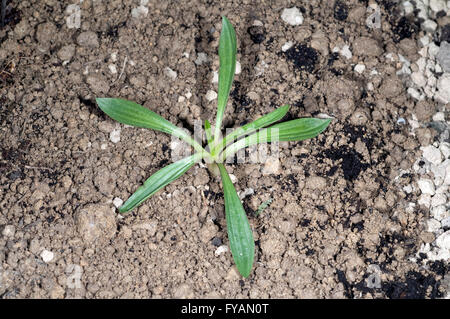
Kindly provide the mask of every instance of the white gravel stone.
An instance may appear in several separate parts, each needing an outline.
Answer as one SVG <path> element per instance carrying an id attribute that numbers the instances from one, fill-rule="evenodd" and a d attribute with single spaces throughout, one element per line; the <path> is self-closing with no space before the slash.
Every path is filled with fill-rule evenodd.
<path id="1" fill-rule="evenodd" d="M 440 45 L 438 54 L 437 54 L 436 58 L 442 68 L 444 72 L 450 72 L 450 43 L 446 42 L 447 41 L 442 41 Z"/>
<path id="2" fill-rule="evenodd" d="M 436 240 L 436 245 L 441 248 L 443 249 L 450 250 L 450 230 L 447 231 L 439 236 Z"/>
<path id="3" fill-rule="evenodd" d="M 236 61 L 235 74 L 237 75 L 241 73 L 241 65 L 239 61 Z"/>
<path id="4" fill-rule="evenodd" d="M 436 194 L 432 197 L 431 202 L 431 206 L 434 207 L 446 204 L 447 200 L 447 198 L 445 194 L 441 193 L 442 194 Z"/>
<path id="5" fill-rule="evenodd" d="M 445 73 L 438 79 L 437 86 L 438 92 L 436 93 L 435 98 L 440 102 L 444 104 L 446 104 L 450 102 L 450 73 Z"/>
<path id="6" fill-rule="evenodd" d="M 3 236 L 8 237 L 13 237 L 15 233 L 15 226 L 11 225 L 6 225 L 3 230 L 2 233 Z"/>
<path id="7" fill-rule="evenodd" d="M 173 70 L 169 67 L 166 67 L 164 70 L 164 74 L 171 79 L 174 80 L 177 78 L 177 72 Z"/>
<path id="8" fill-rule="evenodd" d="M 218 77 L 219 79 L 218 73 L 217 71 L 213 71 L 212 83 L 218 83 Z"/>
<path id="9" fill-rule="evenodd" d="M 441 221 L 441 228 L 449 228 L 450 226 L 450 217 L 448 217 L 446 218 Z"/>
<path id="10" fill-rule="evenodd" d="M 444 0 L 430 0 L 429 3 L 429 5 L 430 9 L 436 13 L 440 11 L 444 11 L 448 8 L 446 8 L 446 4 Z"/>
<path id="11" fill-rule="evenodd" d="M 54 257 L 54 253 L 45 249 L 41 252 L 41 254 L 40 255 L 42 259 L 45 263 L 48 263 L 52 261 Z"/>
<path id="12" fill-rule="evenodd" d="M 411 87 L 407 89 L 407 93 L 411 95 L 414 99 L 419 100 L 421 99 L 421 96 L 419 92 L 414 88 Z"/>
<path id="13" fill-rule="evenodd" d="M 419 203 L 417 204 L 422 205 L 426 207 L 429 208 L 431 204 L 431 195 L 427 194 L 423 194 L 419 197 L 418 202 Z"/>
<path id="14" fill-rule="evenodd" d="M 348 45 L 344 45 L 340 51 L 340 54 L 348 59 L 352 58 L 352 52 L 351 52 L 349 47 Z"/>
<path id="15" fill-rule="evenodd" d="M 439 149 L 443 155 L 446 159 L 450 157 L 450 143 L 444 142 L 442 142 L 439 147 Z M 434 121 L 434 118 L 433 119 Z"/>
<path id="16" fill-rule="evenodd" d="M 76 29 L 80 28 L 81 24 L 81 10 L 79 5 L 75 4 L 71 4 L 67 6 L 65 11 L 68 15 L 66 18 L 66 24 L 69 29 Z"/>
<path id="17" fill-rule="evenodd" d="M 283 52 L 285 52 L 290 49 L 293 45 L 293 42 L 291 41 L 286 42 L 285 44 L 283 44 L 282 48 L 281 48 Z"/>
<path id="18" fill-rule="evenodd" d="M 140 19 L 146 17 L 148 13 L 148 8 L 142 5 L 141 5 L 136 8 L 133 8 L 131 12 L 132 17 L 135 18 Z"/>
<path id="19" fill-rule="evenodd" d="M 206 53 L 201 52 L 197 54 L 197 59 L 194 61 L 196 65 L 202 65 L 204 63 L 208 62 L 208 58 Z"/>
<path id="20" fill-rule="evenodd" d="M 440 47 L 438 46 L 433 42 L 431 42 L 428 47 L 428 53 L 431 57 L 435 57 L 438 54 Z"/>
<path id="21" fill-rule="evenodd" d="M 422 47 L 426 47 L 430 42 L 430 37 L 427 35 L 424 36 L 419 39 L 419 42 Z"/>
<path id="22" fill-rule="evenodd" d="M 418 185 L 422 193 L 423 194 L 434 195 L 435 193 L 435 187 L 433 183 L 430 179 L 421 179 L 418 181 Z"/>
<path id="23" fill-rule="evenodd" d="M 427 80 L 423 74 L 422 72 L 414 72 L 411 74 L 411 78 L 414 83 L 418 86 L 420 87 L 424 87 L 426 85 L 427 81 Z"/>
<path id="24" fill-rule="evenodd" d="M 408 15 L 413 13 L 414 9 L 414 8 L 413 4 L 409 1 L 405 1 L 402 3 L 405 13 L 405 15 Z"/>
<path id="25" fill-rule="evenodd" d="M 121 198 L 115 197 L 113 201 L 113 205 L 117 208 L 121 207 L 123 203 L 123 200 Z"/>
<path id="26" fill-rule="evenodd" d="M 434 206 L 431 210 L 431 216 L 435 219 L 439 221 L 441 221 L 446 218 L 450 217 L 450 213 L 448 209 L 443 205 L 435 207 Z"/>
<path id="27" fill-rule="evenodd" d="M 205 96 L 208 101 L 210 102 L 216 99 L 217 98 L 217 94 L 216 92 L 212 90 L 208 90 Z"/>
<path id="28" fill-rule="evenodd" d="M 114 130 L 110 132 L 110 141 L 113 143 L 118 143 L 120 140 L 121 129 L 119 127 L 118 129 L 114 129 Z"/>
<path id="29" fill-rule="evenodd" d="M 434 21 L 429 19 L 422 23 L 422 29 L 426 31 L 431 33 L 435 32 L 435 31 L 437 27 L 437 23 Z"/>
<path id="30" fill-rule="evenodd" d="M 430 232 L 434 233 L 438 231 L 441 227 L 441 222 L 438 221 L 434 219 L 430 219 L 426 221 L 427 227 L 427 231 Z"/>
<path id="31" fill-rule="evenodd" d="M 293 26 L 301 25 L 303 22 L 303 18 L 302 14 L 298 8 L 297 7 L 294 7 L 290 8 L 286 8 L 282 11 L 281 18 L 283 21 Z"/>
<path id="32" fill-rule="evenodd" d="M 360 73 L 360 74 L 364 72 L 365 68 L 366 68 L 364 64 L 356 64 L 354 68 L 355 72 Z"/>
<path id="33" fill-rule="evenodd" d="M 439 149 L 435 147 L 432 145 L 427 145 L 429 146 L 423 147 L 421 148 L 423 152 L 423 157 L 428 161 L 435 165 L 439 165 L 442 161 L 442 155 Z"/>
<path id="34" fill-rule="evenodd" d="M 109 64 L 108 67 L 112 75 L 113 74 L 117 74 L 117 69 L 116 65 L 112 64 Z"/>
<path id="35" fill-rule="evenodd" d="M 228 251 L 228 246 L 224 245 L 222 245 L 218 247 L 215 251 L 215 255 L 218 256 L 219 256 L 224 253 Z"/>

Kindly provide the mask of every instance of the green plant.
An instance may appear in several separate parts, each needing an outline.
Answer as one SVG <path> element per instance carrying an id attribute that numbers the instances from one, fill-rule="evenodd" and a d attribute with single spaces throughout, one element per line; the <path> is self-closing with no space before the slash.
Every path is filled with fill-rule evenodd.
<path id="1" fill-rule="evenodd" d="M 196 150 L 194 154 L 171 164 L 161 169 L 148 178 L 140 188 L 120 207 L 119 212 L 124 213 L 133 209 L 162 188 L 182 175 L 195 164 L 203 160 L 208 164 L 210 168 L 215 168 L 221 176 L 224 194 L 227 228 L 231 252 L 238 269 L 242 276 L 246 277 L 250 274 L 254 259 L 254 241 L 251 229 L 245 211 L 224 165 L 225 159 L 233 155 L 240 150 L 248 146 L 275 141 L 298 141 L 315 137 L 329 125 L 331 119 L 303 118 L 271 125 L 284 117 L 290 108 L 287 104 L 260 118 L 235 130 L 221 139 L 221 126 L 235 71 L 236 61 L 236 37 L 233 27 L 227 18 L 223 17 L 219 46 L 219 56 L 220 60 L 217 116 L 213 134 L 210 122 L 206 119 L 204 124 L 207 142 L 207 150 L 182 129 L 169 122 L 157 114 L 133 102 L 121 99 L 109 98 L 97 98 L 97 102 L 102 111 L 118 122 L 132 126 L 148 128 L 164 132 L 177 137 L 191 145 Z"/>

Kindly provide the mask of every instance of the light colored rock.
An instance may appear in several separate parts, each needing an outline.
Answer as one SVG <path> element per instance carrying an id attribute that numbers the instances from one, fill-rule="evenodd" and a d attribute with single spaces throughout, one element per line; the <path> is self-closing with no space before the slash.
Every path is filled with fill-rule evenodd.
<path id="1" fill-rule="evenodd" d="M 241 73 L 241 65 L 239 61 L 236 61 L 235 74 L 237 75 Z"/>
<path id="2" fill-rule="evenodd" d="M 289 41 L 284 44 L 283 45 L 281 49 L 284 53 L 285 52 L 290 49 L 293 45 L 294 43 L 291 41 Z"/>
<path id="3" fill-rule="evenodd" d="M 52 261 L 54 257 L 54 253 L 45 249 L 41 252 L 41 254 L 40 255 L 42 259 L 45 263 L 48 263 Z"/>
<path id="4" fill-rule="evenodd" d="M 215 255 L 218 256 L 219 256 L 224 253 L 228 251 L 228 246 L 226 245 L 222 245 L 218 247 L 215 251 Z"/>
<path id="5" fill-rule="evenodd" d="M 117 69 L 116 65 L 112 64 L 109 64 L 108 67 L 112 75 L 113 74 L 117 74 Z"/>
<path id="6" fill-rule="evenodd" d="M 446 193 L 437 193 L 432 197 L 431 202 L 431 206 L 434 207 L 446 204 L 447 202 L 447 198 L 445 194 Z"/>
<path id="7" fill-rule="evenodd" d="M 450 250 L 450 230 L 447 231 L 439 236 L 436 240 L 436 245 L 442 249 Z"/>
<path id="8" fill-rule="evenodd" d="M 378 41 L 372 38 L 368 37 L 360 37 L 355 39 L 353 43 L 352 42 L 353 53 L 358 56 L 369 56 L 373 57 L 380 56 L 383 52 L 383 50 L 379 44 Z"/>
<path id="9" fill-rule="evenodd" d="M 212 90 L 208 90 L 205 96 L 208 101 L 210 102 L 216 99 L 217 98 L 217 94 L 216 92 Z"/>
<path id="10" fill-rule="evenodd" d="M 433 216 L 433 218 L 439 221 L 441 221 L 446 218 L 449 217 L 450 217 L 450 211 L 443 205 L 435 207 L 434 206 L 431 210 L 431 216 Z"/>
<path id="11" fill-rule="evenodd" d="M 120 140 L 121 129 L 119 128 L 117 128 L 110 132 L 109 138 L 110 136 L 110 141 L 113 143 L 118 143 Z"/>
<path id="12" fill-rule="evenodd" d="M 113 201 L 113 205 L 117 208 L 120 208 L 122 205 L 123 204 L 123 200 L 121 198 L 115 197 Z"/>
<path id="13" fill-rule="evenodd" d="M 15 231 L 16 229 L 14 225 L 6 225 L 3 230 L 2 233 L 2 235 L 6 237 L 10 237 L 10 238 L 14 236 L 15 235 Z"/>
<path id="14" fill-rule="evenodd" d="M 131 12 L 132 17 L 137 19 L 141 19 L 147 16 L 148 12 L 149 11 L 147 7 L 143 5 L 141 5 L 136 8 L 133 8 Z"/>
<path id="15" fill-rule="evenodd" d="M 428 161 L 435 165 L 439 165 L 442 161 L 442 154 L 439 149 L 435 147 L 432 145 L 427 145 L 429 146 L 422 147 L 423 154 L 422 156 Z"/>
<path id="16" fill-rule="evenodd" d="M 208 57 L 206 53 L 202 52 L 201 52 L 197 54 L 197 57 L 195 61 L 193 62 L 197 65 L 202 65 L 204 63 L 208 62 Z"/>
<path id="17" fill-rule="evenodd" d="M 276 174 L 280 173 L 279 172 L 280 166 L 280 162 L 278 158 L 276 157 L 271 157 L 267 158 L 266 162 L 262 170 L 263 175 Z"/>
<path id="18" fill-rule="evenodd" d="M 436 58 L 439 64 L 444 72 L 450 72 L 450 43 L 443 41 L 440 45 L 438 55 L 437 53 Z"/>
<path id="19" fill-rule="evenodd" d="M 446 8 L 446 4 L 444 0 L 429 0 L 429 5 L 430 9 L 436 13 L 440 11 L 446 11 L 447 7 Z"/>
<path id="20" fill-rule="evenodd" d="M 434 195 L 435 193 L 435 187 L 433 183 L 430 179 L 421 179 L 418 181 L 418 185 L 422 193 L 423 194 Z"/>
<path id="21" fill-rule="evenodd" d="M 427 83 L 427 79 L 425 77 L 422 72 L 414 72 L 411 74 L 411 78 L 414 83 L 418 86 L 420 87 L 424 87 Z"/>
<path id="22" fill-rule="evenodd" d="M 175 80 L 177 77 L 177 72 L 173 70 L 169 67 L 166 67 L 164 70 L 164 74 L 169 78 L 172 80 Z"/>
<path id="23" fill-rule="evenodd" d="M 290 8 L 286 8 L 282 11 L 281 18 L 283 21 L 293 26 L 301 25 L 303 22 L 303 18 L 302 14 L 298 8 L 297 7 L 294 7 Z"/>
<path id="24" fill-rule="evenodd" d="M 424 30 L 431 33 L 435 32 L 437 27 L 437 23 L 434 21 L 429 19 L 424 22 L 423 22 L 421 26 L 423 30 Z"/>
<path id="25" fill-rule="evenodd" d="M 340 51 L 340 54 L 346 58 L 349 59 L 353 58 L 352 57 L 352 53 L 349 46 L 348 45 L 344 45 Z"/>
<path id="26" fill-rule="evenodd" d="M 355 72 L 360 73 L 360 74 L 364 72 L 365 68 L 366 68 L 364 64 L 356 64 L 354 68 Z"/>
<path id="27" fill-rule="evenodd" d="M 450 217 L 448 217 L 446 218 L 441 221 L 441 228 L 450 228 Z"/>
<path id="28" fill-rule="evenodd" d="M 66 24 L 69 29 L 76 29 L 80 28 L 81 24 L 81 13 L 80 6 L 76 4 L 71 4 L 66 7 L 65 13 L 69 16 L 66 17 Z"/>
<path id="29" fill-rule="evenodd" d="M 434 120 L 432 121 L 445 121 L 445 114 L 442 112 L 438 112 L 434 114 L 432 119 Z"/>
<path id="30" fill-rule="evenodd" d="M 430 219 L 426 221 L 427 227 L 427 231 L 430 232 L 434 233 L 438 231 L 441 227 L 441 223 L 435 219 Z"/>

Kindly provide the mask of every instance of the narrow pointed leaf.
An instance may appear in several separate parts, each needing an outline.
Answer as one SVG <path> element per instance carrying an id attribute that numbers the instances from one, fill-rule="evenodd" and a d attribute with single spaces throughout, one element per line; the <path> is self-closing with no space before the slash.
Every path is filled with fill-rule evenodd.
<path id="1" fill-rule="evenodd" d="M 237 50 L 236 43 L 236 37 L 234 29 L 232 25 L 224 15 L 222 18 L 222 29 L 219 41 L 219 58 L 220 62 L 219 71 L 218 96 L 218 106 L 214 138 L 216 142 L 220 132 L 224 113 L 234 77 L 236 65 L 236 54 Z"/>
<path id="2" fill-rule="evenodd" d="M 140 204 L 159 190 L 178 178 L 188 170 L 197 162 L 202 158 L 200 152 L 190 156 L 164 167 L 149 177 L 139 189 L 120 207 L 119 212 L 122 213 L 128 212 Z"/>
<path id="3" fill-rule="evenodd" d="M 265 129 L 263 129 L 236 142 L 227 147 L 222 154 L 222 159 L 223 161 L 228 157 L 233 155 L 241 149 L 253 145 L 263 143 L 281 141 L 299 141 L 315 137 L 319 134 L 324 131 L 331 121 L 331 119 L 307 118 L 302 118 L 277 124 Z"/>
<path id="4" fill-rule="evenodd" d="M 284 117 L 288 111 L 290 106 L 289 105 L 285 105 L 261 117 L 256 120 L 241 127 L 236 129 L 225 137 L 216 147 L 213 152 L 213 154 L 219 153 L 226 145 L 243 136 L 251 133 L 257 130 L 268 126 L 278 121 Z"/>
<path id="5" fill-rule="evenodd" d="M 184 131 L 154 112 L 134 102 L 117 98 L 97 98 L 96 101 L 102 111 L 104 112 L 113 119 L 121 123 L 133 126 L 152 129 L 170 134 L 183 140 L 193 146 L 198 151 L 204 151 L 200 144 L 193 139 Z"/>
<path id="6" fill-rule="evenodd" d="M 208 145 L 212 146 L 213 137 L 212 134 L 211 129 L 211 125 L 209 121 L 207 120 L 205 120 L 205 124 L 204 124 L 206 136 Z"/>
<path id="7" fill-rule="evenodd" d="M 222 180 L 224 193 L 227 228 L 231 251 L 238 270 L 243 277 L 248 277 L 251 271 L 253 265 L 255 248 L 253 236 L 245 211 L 230 178 L 225 168 L 222 164 L 218 164 Z"/>

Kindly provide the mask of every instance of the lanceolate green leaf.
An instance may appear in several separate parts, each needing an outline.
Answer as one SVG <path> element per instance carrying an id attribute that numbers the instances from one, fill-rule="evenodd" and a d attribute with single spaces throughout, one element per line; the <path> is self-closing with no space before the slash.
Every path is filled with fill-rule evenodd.
<path id="1" fill-rule="evenodd" d="M 331 119 L 307 118 L 303 118 L 277 124 L 265 129 L 263 129 L 232 144 L 225 149 L 222 154 L 222 159 L 224 162 L 226 158 L 233 155 L 241 149 L 252 145 L 275 141 L 299 141 L 315 137 L 323 131 L 324 131 L 331 121 Z"/>
<path id="2" fill-rule="evenodd" d="M 96 101 L 99 106 L 102 110 L 104 112 L 113 119 L 121 123 L 137 127 L 142 127 L 164 132 L 175 136 L 183 140 L 191 145 L 199 152 L 204 151 L 200 144 L 193 139 L 184 131 L 154 112 L 134 102 L 117 98 L 97 98 Z"/>
<path id="3" fill-rule="evenodd" d="M 285 105 L 263 116 L 258 119 L 239 128 L 238 128 L 226 136 L 215 148 L 212 153 L 217 155 L 226 145 L 243 136 L 251 133 L 261 128 L 268 126 L 281 119 L 285 116 L 289 109 L 289 105 Z"/>
<path id="4" fill-rule="evenodd" d="M 211 125 L 209 121 L 207 120 L 205 120 L 205 124 L 204 125 L 207 141 L 208 145 L 211 147 L 212 147 L 213 138 L 211 130 Z M 208 150 L 211 151 L 211 150 L 212 149 Z"/>
<path id="5" fill-rule="evenodd" d="M 236 65 L 236 54 L 237 50 L 236 45 L 236 35 L 233 27 L 226 17 L 222 17 L 222 29 L 219 42 L 219 58 L 220 62 L 219 71 L 218 96 L 218 103 L 217 114 L 214 138 L 216 142 L 219 135 L 225 109 L 234 77 Z"/>
<path id="6" fill-rule="evenodd" d="M 202 154 L 198 153 L 185 158 L 169 165 L 161 169 L 149 177 L 139 189 L 120 207 L 119 212 L 124 213 L 129 211 L 136 207 L 159 190 L 182 175 L 188 170 L 197 162 L 202 158 Z"/>
<path id="7" fill-rule="evenodd" d="M 227 172 L 225 168 L 222 164 L 218 164 L 222 180 L 224 195 L 226 216 L 228 235 L 230 243 L 230 248 L 237 267 L 240 273 L 244 277 L 248 277 L 251 271 L 253 265 L 255 248 L 253 236 L 245 211 Z"/>

